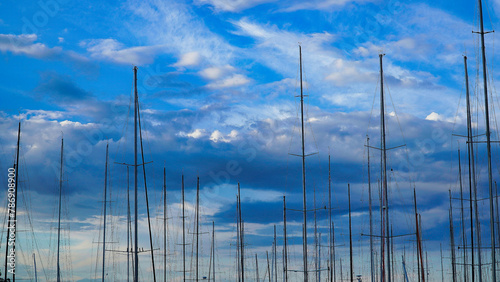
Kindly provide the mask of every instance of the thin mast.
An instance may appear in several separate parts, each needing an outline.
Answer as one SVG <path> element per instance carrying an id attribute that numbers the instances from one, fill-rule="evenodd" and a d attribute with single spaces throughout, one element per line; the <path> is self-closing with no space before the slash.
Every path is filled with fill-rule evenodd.
<path id="1" fill-rule="evenodd" d="M 350 281 L 353 282 L 354 282 L 353 277 L 353 254 L 352 235 L 351 214 L 351 209 L 350 190 L 350 184 L 348 184 L 348 197 L 349 215 L 349 242 L 350 248 L 349 246 L 350 254 Z"/>
<path id="2" fill-rule="evenodd" d="M 36 262 L 35 253 L 33 253 L 34 270 L 35 278 L 35 282 L 38 282 L 37 273 L 37 269 Z"/>
<path id="3" fill-rule="evenodd" d="M 318 280 L 319 275 L 318 266 L 318 262 L 319 256 L 318 258 L 319 245 L 318 240 L 317 223 L 317 219 L 316 200 L 316 188 L 314 185 L 313 190 L 313 198 L 314 218 L 314 232 L 315 252 L 315 278 L 317 282 Z"/>
<path id="4" fill-rule="evenodd" d="M 60 173 L 59 194 L 58 215 L 58 231 L 57 252 L 57 282 L 60 282 L 60 234 L 61 214 L 61 204 L 62 192 L 63 172 L 63 137 L 61 140 L 61 148 Z"/>
<path id="5" fill-rule="evenodd" d="M 369 208 L 369 212 L 370 244 L 370 264 L 371 282 L 375 282 L 375 277 L 373 271 L 374 271 L 373 246 L 373 227 L 372 206 L 371 180 L 370 167 L 370 149 L 369 138 L 367 135 L 367 150 L 368 172 L 368 188 Z"/>
<path id="6" fill-rule="evenodd" d="M 382 163 L 382 179 L 383 199 L 383 203 L 385 206 L 385 218 L 386 240 L 387 250 L 386 254 L 387 264 L 387 281 L 391 282 L 391 268 L 390 264 L 391 260 L 391 255 L 389 250 L 390 246 L 389 225 L 389 212 L 388 197 L 387 176 L 386 169 L 387 171 L 386 161 L 387 163 L 386 154 L 386 144 L 385 121 L 384 96 L 383 75 L 383 65 L 382 63 L 384 54 L 379 54 L 380 64 L 380 81 L 381 85 L 380 94 L 380 108 L 381 130 L 381 136 L 382 138 L 381 143 Z M 385 276 L 385 273 L 382 275 Z"/>
<path id="7" fill-rule="evenodd" d="M 256 281 L 259 281 L 259 276 L 258 263 L 257 254 L 255 254 L 256 268 Z"/>
<path id="8" fill-rule="evenodd" d="M 422 282 L 425 282 L 425 277 L 424 272 L 423 261 L 422 250 L 420 234 L 420 228 L 418 220 L 417 204 L 416 197 L 416 192 L 414 187 L 414 206 L 415 218 L 416 230 L 417 250 L 418 252 L 417 257 L 419 280 L 420 282 L 420 278 L 421 276 Z"/>
<path id="9" fill-rule="evenodd" d="M 271 279 L 270 266 L 268 252 L 269 251 L 266 251 L 267 263 L 268 280 L 270 282 L 271 282 Z"/>
<path id="10" fill-rule="evenodd" d="M 105 278 L 105 263 L 106 233 L 106 210 L 107 204 L 106 206 L 107 200 L 107 182 L 108 162 L 108 155 L 109 143 L 107 143 L 106 148 L 106 153 L 105 170 L 104 191 L 104 206 L 103 219 L 104 223 L 103 226 L 103 248 L 102 275 L 102 281 L 104 282 Z"/>
<path id="11" fill-rule="evenodd" d="M 166 282 L 167 256 L 167 206 L 166 177 L 166 169 L 164 165 L 163 174 L 163 204 L 164 202 L 163 213 L 164 218 L 163 227 L 164 235 L 163 239 L 164 251 L 164 266 L 163 264 L 164 272 L 164 281 Z"/>
<path id="12" fill-rule="evenodd" d="M 287 252 L 287 239 L 286 220 L 286 200 L 284 195 L 283 198 L 283 206 L 284 224 L 284 231 L 283 229 L 284 235 L 284 260 L 283 258 L 284 264 L 284 281 L 287 282 L 288 282 L 287 257 L 288 253 Z"/>
<path id="13" fill-rule="evenodd" d="M 130 205 L 130 196 L 129 189 L 130 191 L 129 183 L 130 185 L 129 176 L 129 166 L 125 166 L 127 167 L 127 225 L 126 229 L 127 237 L 127 282 L 129 282 L 130 266 L 130 232 L 131 224 Z"/>
<path id="14" fill-rule="evenodd" d="M 485 107 L 486 136 L 488 166 L 488 182 L 489 194 L 490 216 L 490 226 L 491 248 L 491 256 L 492 266 L 491 273 L 492 281 L 497 281 L 496 276 L 496 248 L 495 246 L 496 242 L 495 238 L 494 218 L 493 187 L 492 171 L 491 152 L 491 146 L 489 112 L 488 98 L 487 79 L 486 54 L 485 52 L 484 35 L 485 34 L 484 29 L 482 9 L 482 1 L 478 0 L 479 7 L 480 25 L 481 45 L 482 55 L 483 75 Z"/>
<path id="15" fill-rule="evenodd" d="M 307 214 L 306 191 L 305 164 L 305 143 L 304 120 L 303 92 L 302 69 L 302 64 L 301 45 L 299 45 L 300 77 L 300 87 L 301 95 L 300 93 L 301 113 L 301 132 L 302 154 L 302 167 L 303 201 L 303 272 L 304 282 L 308 282 L 308 269 L 307 262 L 308 264 L 307 255 Z"/>
<path id="16" fill-rule="evenodd" d="M 441 265 L 441 272 L 442 282 L 444 282 L 444 274 L 443 261 L 442 246 L 440 242 L 440 249 Z"/>
<path id="17" fill-rule="evenodd" d="M 199 192 L 200 188 L 199 183 L 199 177 L 197 177 L 197 187 L 196 206 L 196 258 L 195 277 L 195 281 L 198 281 L 199 279 L 199 232 Z"/>
<path id="18" fill-rule="evenodd" d="M 328 198 L 329 204 L 329 238 L 330 244 L 329 248 L 330 262 L 329 261 L 330 267 L 330 280 L 331 282 L 334 276 L 333 273 L 334 269 L 333 264 L 334 266 L 333 250 L 334 246 L 333 245 L 332 226 L 332 216 L 331 195 L 331 166 L 330 155 L 329 153 L 328 160 L 329 161 L 328 168 L 328 182 L 329 200 Z"/>
<path id="19" fill-rule="evenodd" d="M 449 212 L 450 232 L 450 240 L 451 254 L 452 274 L 453 282 L 457 281 L 456 280 L 456 271 L 455 252 L 454 238 L 453 221 L 452 205 L 451 200 L 451 190 L 449 190 L 450 206 Z"/>
<path id="20" fill-rule="evenodd" d="M 135 219 L 134 226 L 134 282 L 138 282 L 139 261 L 138 256 L 138 150 L 138 146 L 137 142 L 138 136 L 138 103 L 137 80 L 137 72 L 138 68 L 134 65 L 134 215 Z"/>
<path id="21" fill-rule="evenodd" d="M 462 237 L 463 259 L 463 273 L 464 281 L 467 282 L 468 278 L 467 267 L 467 251 L 466 246 L 467 242 L 465 233 L 465 229 L 464 222 L 465 224 L 464 213 L 463 192 L 462 180 L 461 171 L 462 173 L 461 166 L 461 162 L 460 149 L 458 149 L 458 154 L 459 174 L 460 190 L 461 212 L 461 221 Z"/>
<path id="22" fill-rule="evenodd" d="M 182 242 L 183 250 L 183 281 L 185 282 L 186 280 L 186 254 L 185 245 L 186 247 L 185 238 L 185 201 L 184 182 L 184 175 L 182 174 L 181 184 L 182 202 L 182 229 L 183 227 L 182 235 L 183 233 L 182 237 L 183 243 Z"/>
<path id="23" fill-rule="evenodd" d="M 277 272 L 278 274 L 277 267 L 277 248 L 276 231 L 276 225 L 274 225 L 274 258 L 274 272 L 275 282 L 277 282 Z"/>
<path id="24" fill-rule="evenodd" d="M 14 191 L 15 197 L 14 195 L 16 202 L 15 201 L 14 212 L 14 225 L 10 227 L 14 227 L 14 233 L 17 238 L 17 208 L 18 204 L 17 200 L 18 198 L 17 196 L 19 188 L 18 186 L 19 170 L 19 160 L 20 140 L 21 128 L 21 124 L 19 121 L 18 130 L 18 136 L 16 149 L 16 153 L 15 178 L 15 193 Z M 15 238 L 14 240 L 14 246 L 13 244 L 14 254 L 15 254 L 16 245 L 15 244 Z M 13 281 L 15 282 L 15 271 L 13 274 Z M 6 233 L 9 234 L 9 232 Z M 8 249 L 7 246 L 6 249 Z"/>
<path id="25" fill-rule="evenodd" d="M 471 245 L 471 281 L 474 282 L 475 280 L 475 270 L 474 266 L 475 262 L 474 249 L 474 224 L 473 203 L 476 211 L 476 227 L 478 247 L 478 262 L 479 266 L 478 270 L 479 274 L 479 281 L 482 281 L 481 259 L 480 248 L 481 242 L 480 237 L 480 233 L 477 208 L 477 192 L 475 174 L 474 151 L 472 130 L 471 111 L 468 76 L 467 61 L 467 56 L 464 56 L 465 79 L 466 81 L 466 95 L 467 117 L 467 126 L 468 160 L 468 167 L 469 171 L 468 175 L 469 179 L 469 191 L 470 199 L 469 203 L 470 213 Z"/>
<path id="26" fill-rule="evenodd" d="M 214 220 L 212 223 L 213 230 L 212 235 L 212 242 L 213 246 L 212 250 L 213 254 L 213 266 L 212 264 L 213 272 L 213 281 L 215 281 L 216 274 L 215 273 L 215 262 L 216 264 L 215 255 L 215 229 Z"/>
<path id="27" fill-rule="evenodd" d="M 241 271 L 241 281 L 244 282 L 244 253 L 243 230 L 243 225 L 241 211 L 241 198 L 240 185 L 238 182 L 238 208 L 239 226 L 240 246 L 240 251 Z"/>

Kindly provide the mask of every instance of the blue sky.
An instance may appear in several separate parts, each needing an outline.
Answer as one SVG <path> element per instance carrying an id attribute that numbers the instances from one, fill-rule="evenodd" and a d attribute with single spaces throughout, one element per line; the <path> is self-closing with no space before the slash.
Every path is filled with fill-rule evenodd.
<path id="1" fill-rule="evenodd" d="M 273 224 L 282 232 L 282 195 L 291 208 L 301 208 L 301 160 L 288 154 L 300 152 L 299 100 L 299 66 L 298 43 L 302 45 L 306 100 L 306 152 L 320 152 L 307 160 L 308 205 L 313 206 L 313 192 L 316 188 L 317 207 L 327 204 L 328 152 L 332 155 L 332 176 L 335 223 L 339 242 L 347 243 L 347 182 L 352 186 L 356 250 L 354 272 L 368 276 L 367 239 L 358 235 L 368 232 L 367 165 L 366 134 L 374 147 L 379 145 L 379 53 L 385 53 L 384 61 L 388 146 L 408 145 L 389 154 L 391 199 L 395 233 L 412 232 L 412 187 L 416 187 L 432 278 L 440 277 L 439 243 L 449 252 L 448 189 L 458 196 L 457 146 L 465 151 L 465 142 L 451 134 L 466 134 L 465 93 L 463 55 L 468 55 L 475 129 L 481 135 L 484 125 L 477 35 L 478 13 L 475 1 L 317 0 L 310 1 L 236 0 L 154 1 L 91 1 L 44 0 L 34 1 L 8 1 L 0 4 L 0 49 L 3 66 L 0 70 L 0 139 L 1 169 L 5 171 L 13 163 L 18 120 L 22 121 L 21 173 L 24 202 L 20 206 L 24 224 L 30 224 L 39 246 L 33 247 L 33 238 L 21 238 L 21 275 L 31 276 L 31 252 L 45 259 L 41 266 L 46 279 L 54 279 L 54 228 L 61 136 L 65 136 L 65 224 L 67 240 L 64 278 L 91 279 L 100 278 L 98 251 L 100 237 L 105 146 L 109 142 L 111 162 L 132 162 L 133 130 L 130 99 L 133 89 L 133 66 L 138 66 L 138 86 L 141 105 L 146 161 L 154 161 L 148 167 L 148 182 L 155 235 L 155 247 L 163 247 L 160 234 L 162 170 L 166 165 L 169 200 L 171 253 L 178 256 L 180 181 L 182 172 L 186 177 L 188 212 L 191 216 L 197 174 L 201 177 L 203 229 L 208 231 L 213 219 L 216 224 L 221 277 L 229 278 L 234 270 L 235 207 L 236 183 L 241 182 L 249 252 L 248 267 L 252 268 L 254 252 L 264 259 L 266 249 L 271 250 Z M 126 169 L 120 165 L 110 164 L 112 238 L 118 249 L 126 248 L 125 226 L 126 214 Z M 498 105 L 495 86 L 498 75 L 494 33 L 486 36 L 493 107 Z M 290 213 L 292 266 L 300 268 L 300 215 Z M 478 144 L 479 198 L 487 197 L 485 149 Z M 499 1 L 485 2 L 485 29 L 494 29 L 498 21 Z M 121 280 L 126 267 L 122 256 L 110 253 L 109 276 Z M 483 244 L 489 245 L 488 206 L 481 202 Z M 380 174 L 378 152 L 371 150 L 373 189 Z M 403 240 L 396 242 L 398 257 L 414 243 Z M 208 265 L 209 237 L 203 239 L 203 264 Z M 179 262 L 171 258 L 168 275 L 178 276 Z M 327 234 L 324 211 L 317 213 L 320 231 Z M 149 266 L 146 255 L 141 260 L 141 274 L 146 281 Z M 495 179 L 498 175 L 498 147 L 493 148 Z M 455 209 L 456 238 L 460 238 L 459 209 Z M 344 267 L 348 266 L 345 246 L 338 248 Z M 498 138 L 496 111 L 492 115 L 494 139 Z M 145 208 L 141 208 L 141 226 L 146 230 Z M 141 233 L 141 247 L 147 248 L 146 231 Z M 445 259 L 445 273 L 451 272 L 449 260 Z M 378 198 L 374 192 L 374 201 L 378 210 Z M 416 262 L 408 257 L 412 270 Z M 299 273 L 290 278 L 299 280 Z"/>

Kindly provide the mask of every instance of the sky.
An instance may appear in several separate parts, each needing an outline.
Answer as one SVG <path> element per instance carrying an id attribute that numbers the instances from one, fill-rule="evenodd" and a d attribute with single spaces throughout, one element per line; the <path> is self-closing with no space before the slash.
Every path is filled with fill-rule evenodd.
<path id="1" fill-rule="evenodd" d="M 460 152 L 464 197 L 469 198 L 466 140 L 455 135 L 466 135 L 464 55 L 468 57 L 469 82 L 475 134 L 484 141 L 484 104 L 480 55 L 478 31 L 478 6 L 474 1 L 323 0 L 299 1 L 250 0 L 138 1 L 92 1 L 44 0 L 34 1 L 5 1 L 0 4 L 0 93 L 0 180 L 7 184 L 7 169 L 14 164 L 18 122 L 21 122 L 19 221 L 18 277 L 34 278 L 33 253 L 38 267 L 37 274 L 45 280 L 55 280 L 55 257 L 61 142 L 64 137 L 62 208 L 62 278 L 73 281 L 95 281 L 101 277 L 105 149 L 109 143 L 108 212 L 107 280 L 126 279 L 127 168 L 119 163 L 133 163 L 133 67 L 137 66 L 144 155 L 149 205 L 158 276 L 163 278 L 163 261 L 166 257 L 169 281 L 179 281 L 181 226 L 181 174 L 185 177 L 189 253 L 188 264 L 192 269 L 192 247 L 197 176 L 200 180 L 201 263 L 205 277 L 210 261 L 212 220 L 215 224 L 217 274 L 221 280 L 234 281 L 236 253 L 236 186 L 240 182 L 249 278 L 254 279 L 255 253 L 259 259 L 261 279 L 265 275 L 266 251 L 272 254 L 273 226 L 277 226 L 278 266 L 282 261 L 283 199 L 286 195 L 290 269 L 301 269 L 301 214 L 292 209 L 302 209 L 301 159 L 290 154 L 301 154 L 299 44 L 302 51 L 306 153 L 318 153 L 306 158 L 307 203 L 310 210 L 315 206 L 320 243 L 314 243 L 314 212 L 308 212 L 309 268 L 314 268 L 315 246 L 328 243 L 328 221 L 324 207 L 328 204 L 328 160 L 331 155 L 332 202 L 338 257 L 342 258 L 344 276 L 348 271 L 348 225 L 347 187 L 350 183 L 353 218 L 354 272 L 368 278 L 370 274 L 368 233 L 368 159 L 369 155 L 375 230 L 380 225 L 378 187 L 380 176 L 380 151 L 366 148 L 367 136 L 372 147 L 380 147 L 380 67 L 379 54 L 383 54 L 385 108 L 388 152 L 389 203 L 394 235 L 414 233 L 413 187 L 416 192 L 430 279 L 441 279 L 440 243 L 444 254 L 444 277 L 451 276 L 449 210 L 451 189 L 456 243 L 462 244 L 458 148 Z M 496 89 L 499 59 L 495 55 L 495 32 L 486 35 L 492 138 L 499 141 L 496 108 L 499 104 Z M 415 237 L 405 236 L 395 240 L 396 275 L 402 275 L 401 258 L 405 253 L 409 275 L 416 279 Z M 150 249 L 142 166 L 139 170 L 139 248 Z M 476 144 L 478 199 L 488 198 L 486 150 L 483 143 Z M 494 30 L 500 14 L 500 1 L 484 1 L 485 30 Z M 483 246 L 490 245 L 489 204 L 483 200 L 479 202 Z M 141 280 L 152 280 L 148 252 L 140 254 Z M 168 196 L 166 221 L 163 215 L 163 171 L 165 166 Z M 494 181 L 500 175 L 497 144 L 492 148 Z M 1 216 L 0 252 L 5 252 L 5 216 Z M 163 222 L 169 223 L 167 255 L 163 251 Z M 322 264 L 327 262 L 327 248 L 320 247 Z M 301 281 L 301 273 L 290 273 L 290 281 Z M 490 260 L 489 252 L 483 251 L 483 260 Z M 469 218 L 466 200 L 464 218 Z M 340 259 L 336 260 L 336 268 L 340 273 Z M 7 202 L 6 187 L 1 194 Z M 133 182 L 132 168 L 128 184 Z"/>

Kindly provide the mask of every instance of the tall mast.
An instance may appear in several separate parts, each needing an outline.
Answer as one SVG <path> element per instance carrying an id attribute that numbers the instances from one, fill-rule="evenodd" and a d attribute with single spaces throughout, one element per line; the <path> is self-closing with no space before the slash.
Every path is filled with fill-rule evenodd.
<path id="1" fill-rule="evenodd" d="M 107 182 L 108 162 L 108 156 L 109 142 L 106 146 L 106 153 L 105 170 L 104 191 L 104 203 L 103 222 L 104 220 L 103 229 L 103 248 L 102 275 L 102 281 L 104 282 L 105 278 L 105 264 L 106 234 L 106 222 L 107 192 Z"/>
<path id="2" fill-rule="evenodd" d="M 469 87 L 468 77 L 467 60 L 467 56 L 464 56 L 465 79 L 466 83 L 466 95 L 467 117 L 467 127 L 468 161 L 468 167 L 469 171 L 468 175 L 469 181 L 469 191 L 470 199 L 469 204 L 470 212 L 471 246 L 471 281 L 474 282 L 475 280 L 475 270 L 474 266 L 475 262 L 474 249 L 474 225 L 473 204 L 475 207 L 476 225 L 478 259 L 479 281 L 482 282 L 481 256 L 480 251 L 481 242 L 480 237 L 480 227 L 478 219 L 477 200 L 477 190 L 475 174 L 474 151 L 472 129 L 471 111 Z"/>
<path id="3" fill-rule="evenodd" d="M 266 251 L 267 263 L 268 280 L 270 282 L 271 282 L 271 278 L 270 265 L 269 260 L 268 251 Z"/>
<path id="4" fill-rule="evenodd" d="M 391 260 L 391 255 L 389 250 L 390 246 L 389 225 L 389 211 L 387 179 L 386 152 L 386 144 L 385 121 L 384 96 L 383 73 L 383 65 L 382 63 L 384 54 L 379 54 L 380 64 L 380 81 L 381 85 L 380 94 L 380 108 L 381 136 L 382 170 L 382 179 L 383 199 L 383 203 L 385 207 L 385 222 L 386 240 L 387 250 L 386 254 L 387 266 L 387 281 L 391 282 L 391 268 L 390 264 Z M 383 276 L 385 279 L 385 272 Z"/>
<path id="5" fill-rule="evenodd" d="M 349 238 L 350 262 L 350 281 L 353 282 L 354 282 L 353 277 L 353 254 L 352 235 L 351 214 L 351 209 L 350 190 L 350 184 L 348 184 L 348 197 L 349 215 Z"/>
<path id="6" fill-rule="evenodd" d="M 58 217 L 58 231 L 57 252 L 57 282 L 60 282 L 60 238 L 61 210 L 61 206 L 62 192 L 63 172 L 63 137 L 61 140 L 61 150 L 60 171 L 59 192 Z"/>
<path id="7" fill-rule="evenodd" d="M 284 281 L 287 282 L 288 282 L 288 279 L 287 260 L 288 262 L 287 257 L 288 253 L 287 252 L 287 239 L 286 220 L 286 200 L 284 195 L 283 197 L 283 208 L 284 214 L 283 212 L 284 220 L 284 231 L 283 229 L 284 235 L 284 251 L 283 249 L 284 255 L 283 261 L 284 263 Z"/>
<path id="8" fill-rule="evenodd" d="M 167 262 L 167 206 L 166 177 L 166 169 L 164 165 L 163 174 L 163 201 L 164 205 L 163 210 L 163 214 L 164 220 L 163 225 L 163 229 L 164 237 L 163 235 L 164 255 L 164 266 L 163 264 L 164 272 L 164 282 L 166 282 Z"/>
<path id="9" fill-rule="evenodd" d="M 299 45 L 300 77 L 300 88 L 301 94 L 300 92 L 301 114 L 301 132 L 302 154 L 302 167 L 303 201 L 303 260 L 304 282 L 308 282 L 308 269 L 307 262 L 308 264 L 307 255 L 307 214 L 306 191 L 305 163 L 305 142 L 304 119 L 303 87 L 302 72 L 302 64 L 301 45 Z"/>
<path id="10" fill-rule="evenodd" d="M 256 270 L 256 281 L 258 282 L 259 280 L 259 276 L 258 263 L 257 254 L 255 254 Z"/>
<path id="11" fill-rule="evenodd" d="M 454 239 L 453 220 L 452 206 L 451 199 L 451 190 L 449 190 L 450 206 L 449 212 L 450 232 L 450 240 L 451 254 L 452 274 L 453 282 L 456 282 L 456 270 L 455 251 Z"/>
<path id="12" fill-rule="evenodd" d="M 200 188 L 199 183 L 199 177 L 197 177 L 197 187 L 196 206 L 196 256 L 195 277 L 195 281 L 198 281 L 199 279 L 199 192 Z"/>
<path id="13" fill-rule="evenodd" d="M 134 282 L 138 282 L 139 261 L 138 258 L 138 146 L 137 142 L 138 138 L 138 102 L 137 79 L 137 72 L 138 68 L 134 65 L 134 215 L 135 219 L 134 226 Z"/>
<path id="14" fill-rule="evenodd" d="M 274 255 L 274 278 L 275 282 L 277 282 L 277 272 L 278 274 L 277 267 L 277 247 L 276 230 L 276 225 L 274 225 L 274 251 L 273 249 Z"/>
<path id="15" fill-rule="evenodd" d="M 216 276 L 215 271 L 215 262 L 216 264 L 215 255 L 215 225 L 213 220 L 212 225 L 212 246 L 213 244 L 212 250 L 213 262 L 212 266 L 213 270 L 213 281 L 217 281 L 215 279 Z"/>
<path id="16" fill-rule="evenodd" d="M 496 276 L 496 248 L 495 246 L 496 242 L 495 238 L 494 217 L 495 217 L 494 210 L 493 197 L 494 199 L 493 190 L 492 168 L 491 155 L 491 146 L 489 112 L 488 98 L 487 79 L 486 54 L 485 50 L 484 35 L 485 35 L 483 22 L 482 5 L 482 1 L 478 0 L 479 7 L 480 23 L 480 29 L 482 57 L 484 90 L 485 108 L 486 135 L 488 166 L 488 181 L 489 195 L 490 217 L 490 226 L 491 248 L 491 258 L 492 264 L 491 273 L 492 281 L 497 281 Z"/>
<path id="17" fill-rule="evenodd" d="M 442 246 L 440 242 L 440 250 L 441 266 L 441 274 L 442 282 L 444 282 L 444 274 L 443 261 Z"/>
<path id="18" fill-rule="evenodd" d="M 374 271 L 373 246 L 373 227 L 372 206 L 371 180 L 370 163 L 370 149 L 369 138 L 367 135 L 367 152 L 368 174 L 368 187 L 369 209 L 369 217 L 370 247 L 370 264 L 371 282 L 375 282 L 375 277 L 373 271 Z"/>
<path id="19" fill-rule="evenodd" d="M 496 207 L 497 225 L 497 231 L 499 235 L 500 233 L 500 216 L 499 207 L 498 190 L 497 183 L 495 180 L 496 201 Z M 499 239 L 499 245 L 500 243 L 500 237 Z"/>
<path id="20" fill-rule="evenodd" d="M 182 230 L 183 228 L 182 235 L 183 233 L 182 237 L 183 243 L 182 242 L 183 254 L 183 281 L 185 282 L 186 280 L 186 254 L 185 245 L 186 247 L 185 238 L 185 201 L 184 182 L 184 175 L 182 174 L 181 184 L 182 202 Z"/>
<path id="21" fill-rule="evenodd" d="M 15 189 L 13 198 L 15 199 L 14 206 L 14 218 L 12 225 L 10 220 L 8 220 L 7 225 L 7 230 L 14 229 L 13 234 L 16 234 L 17 212 L 17 195 L 18 185 L 17 187 L 18 182 L 19 160 L 19 156 L 20 136 L 21 124 L 19 121 L 18 130 L 18 135 L 16 151 L 16 161 L 13 166 L 13 173 L 15 174 L 14 179 L 14 187 Z M 9 250 L 8 245 L 10 233 L 8 230 L 6 233 L 6 237 L 5 260 L 5 275 L 4 277 L 7 281 L 8 272 L 7 268 L 8 264 L 8 260 Z M 15 282 L 15 271 L 13 275 L 13 279 Z M 15 249 L 15 243 L 13 247 L 15 251 Z M 11 172 L 10 170 L 9 168 L 9 172 Z"/>
<path id="22" fill-rule="evenodd" d="M 315 252 L 315 278 L 317 282 L 319 277 L 318 265 L 318 261 L 319 257 L 318 258 L 319 245 L 318 240 L 317 223 L 317 219 L 316 200 L 316 188 L 314 185 L 313 190 L 313 198 L 314 218 L 314 232 Z"/>
<path id="23" fill-rule="evenodd" d="M 243 232 L 243 227 L 241 211 L 241 198 L 240 185 L 238 182 L 238 211 L 239 223 L 240 249 L 240 253 L 241 273 L 241 281 L 244 282 L 244 251 Z"/>
<path id="24" fill-rule="evenodd" d="M 127 167 L 127 225 L 126 229 L 127 235 L 127 282 L 129 282 L 130 266 L 130 240 L 131 224 L 130 205 L 130 196 L 129 189 L 130 191 L 129 183 L 130 185 L 129 176 L 129 166 L 125 166 Z"/>
<path id="25" fill-rule="evenodd" d="M 331 195 L 331 168 L 330 155 L 329 153 L 328 159 L 329 163 L 328 168 L 328 183 L 329 197 L 328 201 L 329 207 L 329 238 L 330 244 L 329 248 L 330 262 L 329 261 L 330 267 L 330 281 L 333 281 L 333 273 L 334 269 L 333 264 L 334 266 L 333 250 L 334 246 L 333 246 L 332 225 L 332 216 Z"/>
<path id="26" fill-rule="evenodd" d="M 458 149 L 458 154 L 459 174 L 460 190 L 461 212 L 461 221 L 462 237 L 463 259 L 463 272 L 464 282 L 467 282 L 468 278 L 467 267 L 467 250 L 466 246 L 467 242 L 465 233 L 465 229 L 464 222 L 465 224 L 464 213 L 463 192 L 462 178 L 461 173 L 462 172 L 461 167 L 461 162 L 460 149 Z"/>
<path id="27" fill-rule="evenodd" d="M 417 252 L 418 273 L 419 281 L 421 276 L 422 282 L 425 282 L 425 277 L 424 272 L 423 261 L 422 250 L 420 234 L 420 229 L 418 219 L 417 204 L 415 187 L 414 190 L 414 202 L 415 222 L 416 230 L 417 250 L 418 254 Z"/>
<path id="28" fill-rule="evenodd" d="M 37 269 L 36 262 L 35 253 L 33 253 L 33 257 L 34 269 L 35 278 L 35 282 L 38 282 L 37 273 Z"/>

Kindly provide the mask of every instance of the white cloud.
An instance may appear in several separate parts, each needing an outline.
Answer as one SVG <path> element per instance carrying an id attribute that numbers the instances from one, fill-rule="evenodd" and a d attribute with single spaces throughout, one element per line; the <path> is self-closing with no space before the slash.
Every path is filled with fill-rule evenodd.
<path id="1" fill-rule="evenodd" d="M 238 133 L 236 130 L 232 130 L 229 134 L 225 135 L 218 130 L 216 130 L 212 132 L 209 139 L 215 143 L 219 142 L 228 143 L 238 138 Z"/>
<path id="2" fill-rule="evenodd" d="M 225 88 L 241 86 L 246 84 L 250 82 L 250 81 L 246 76 L 239 74 L 235 74 L 235 75 L 217 82 L 211 83 L 206 86 L 209 88 Z"/>
<path id="3" fill-rule="evenodd" d="M 342 59 L 337 59 L 334 64 L 335 71 L 327 76 L 326 79 L 332 81 L 339 86 L 345 86 L 352 83 L 376 82 L 376 75 L 372 72 L 362 69 L 360 62 L 350 61 L 346 61 Z"/>
<path id="4" fill-rule="evenodd" d="M 220 78 L 228 73 L 236 70 L 235 68 L 229 65 L 224 65 L 226 66 L 216 67 L 212 67 L 206 68 L 199 72 L 199 74 L 203 77 L 207 79 L 215 80 Z"/>
<path id="5" fill-rule="evenodd" d="M 265 3 L 271 2 L 275 2 L 277 0 L 196 0 L 197 4 L 201 5 L 206 4 L 213 6 L 216 11 L 224 11 L 237 12 Z"/>
<path id="6" fill-rule="evenodd" d="M 309 1 L 296 1 L 288 7 L 283 10 L 290 12 L 300 10 L 330 10 L 330 9 L 342 7 L 349 3 L 358 3 L 360 4 L 370 2 L 374 2 L 377 0 L 313 0 Z"/>
<path id="7" fill-rule="evenodd" d="M 123 44 L 114 39 L 94 39 L 82 42 L 81 43 L 82 46 L 86 47 L 91 57 L 101 60 L 105 60 L 117 63 L 123 64 L 144 65 L 153 63 L 157 54 L 163 52 L 163 46 L 158 45 L 152 46 L 144 46 L 125 48 Z"/>
<path id="8" fill-rule="evenodd" d="M 61 53 L 62 49 L 59 47 L 50 48 L 45 45 L 41 43 L 35 43 L 37 40 L 37 35 L 33 34 L 23 34 L 19 35 L 9 34 L 0 34 L 0 51 L 5 52 L 9 51 L 17 55 L 26 55 L 31 57 L 40 58 L 45 58 L 52 57 Z"/>
<path id="9" fill-rule="evenodd" d="M 208 29 L 198 15 L 191 11 L 188 5 L 179 1 L 172 1 L 149 0 L 143 1 L 135 0 L 131 0 L 127 2 L 128 9 L 141 19 L 139 22 L 130 26 L 130 32 L 138 38 L 146 38 L 153 45 L 160 45 L 164 47 L 165 52 L 176 54 L 179 57 L 187 52 L 198 52 L 200 56 L 210 64 L 226 64 L 233 59 L 233 53 L 236 48 L 227 43 L 224 38 L 214 33 Z"/>
<path id="10" fill-rule="evenodd" d="M 194 66 L 198 65 L 201 61 L 201 54 L 200 56 L 199 52 L 190 52 L 188 53 L 182 54 L 181 58 L 180 59 L 177 63 L 174 64 L 174 66 L 179 67 L 190 66 Z"/>

